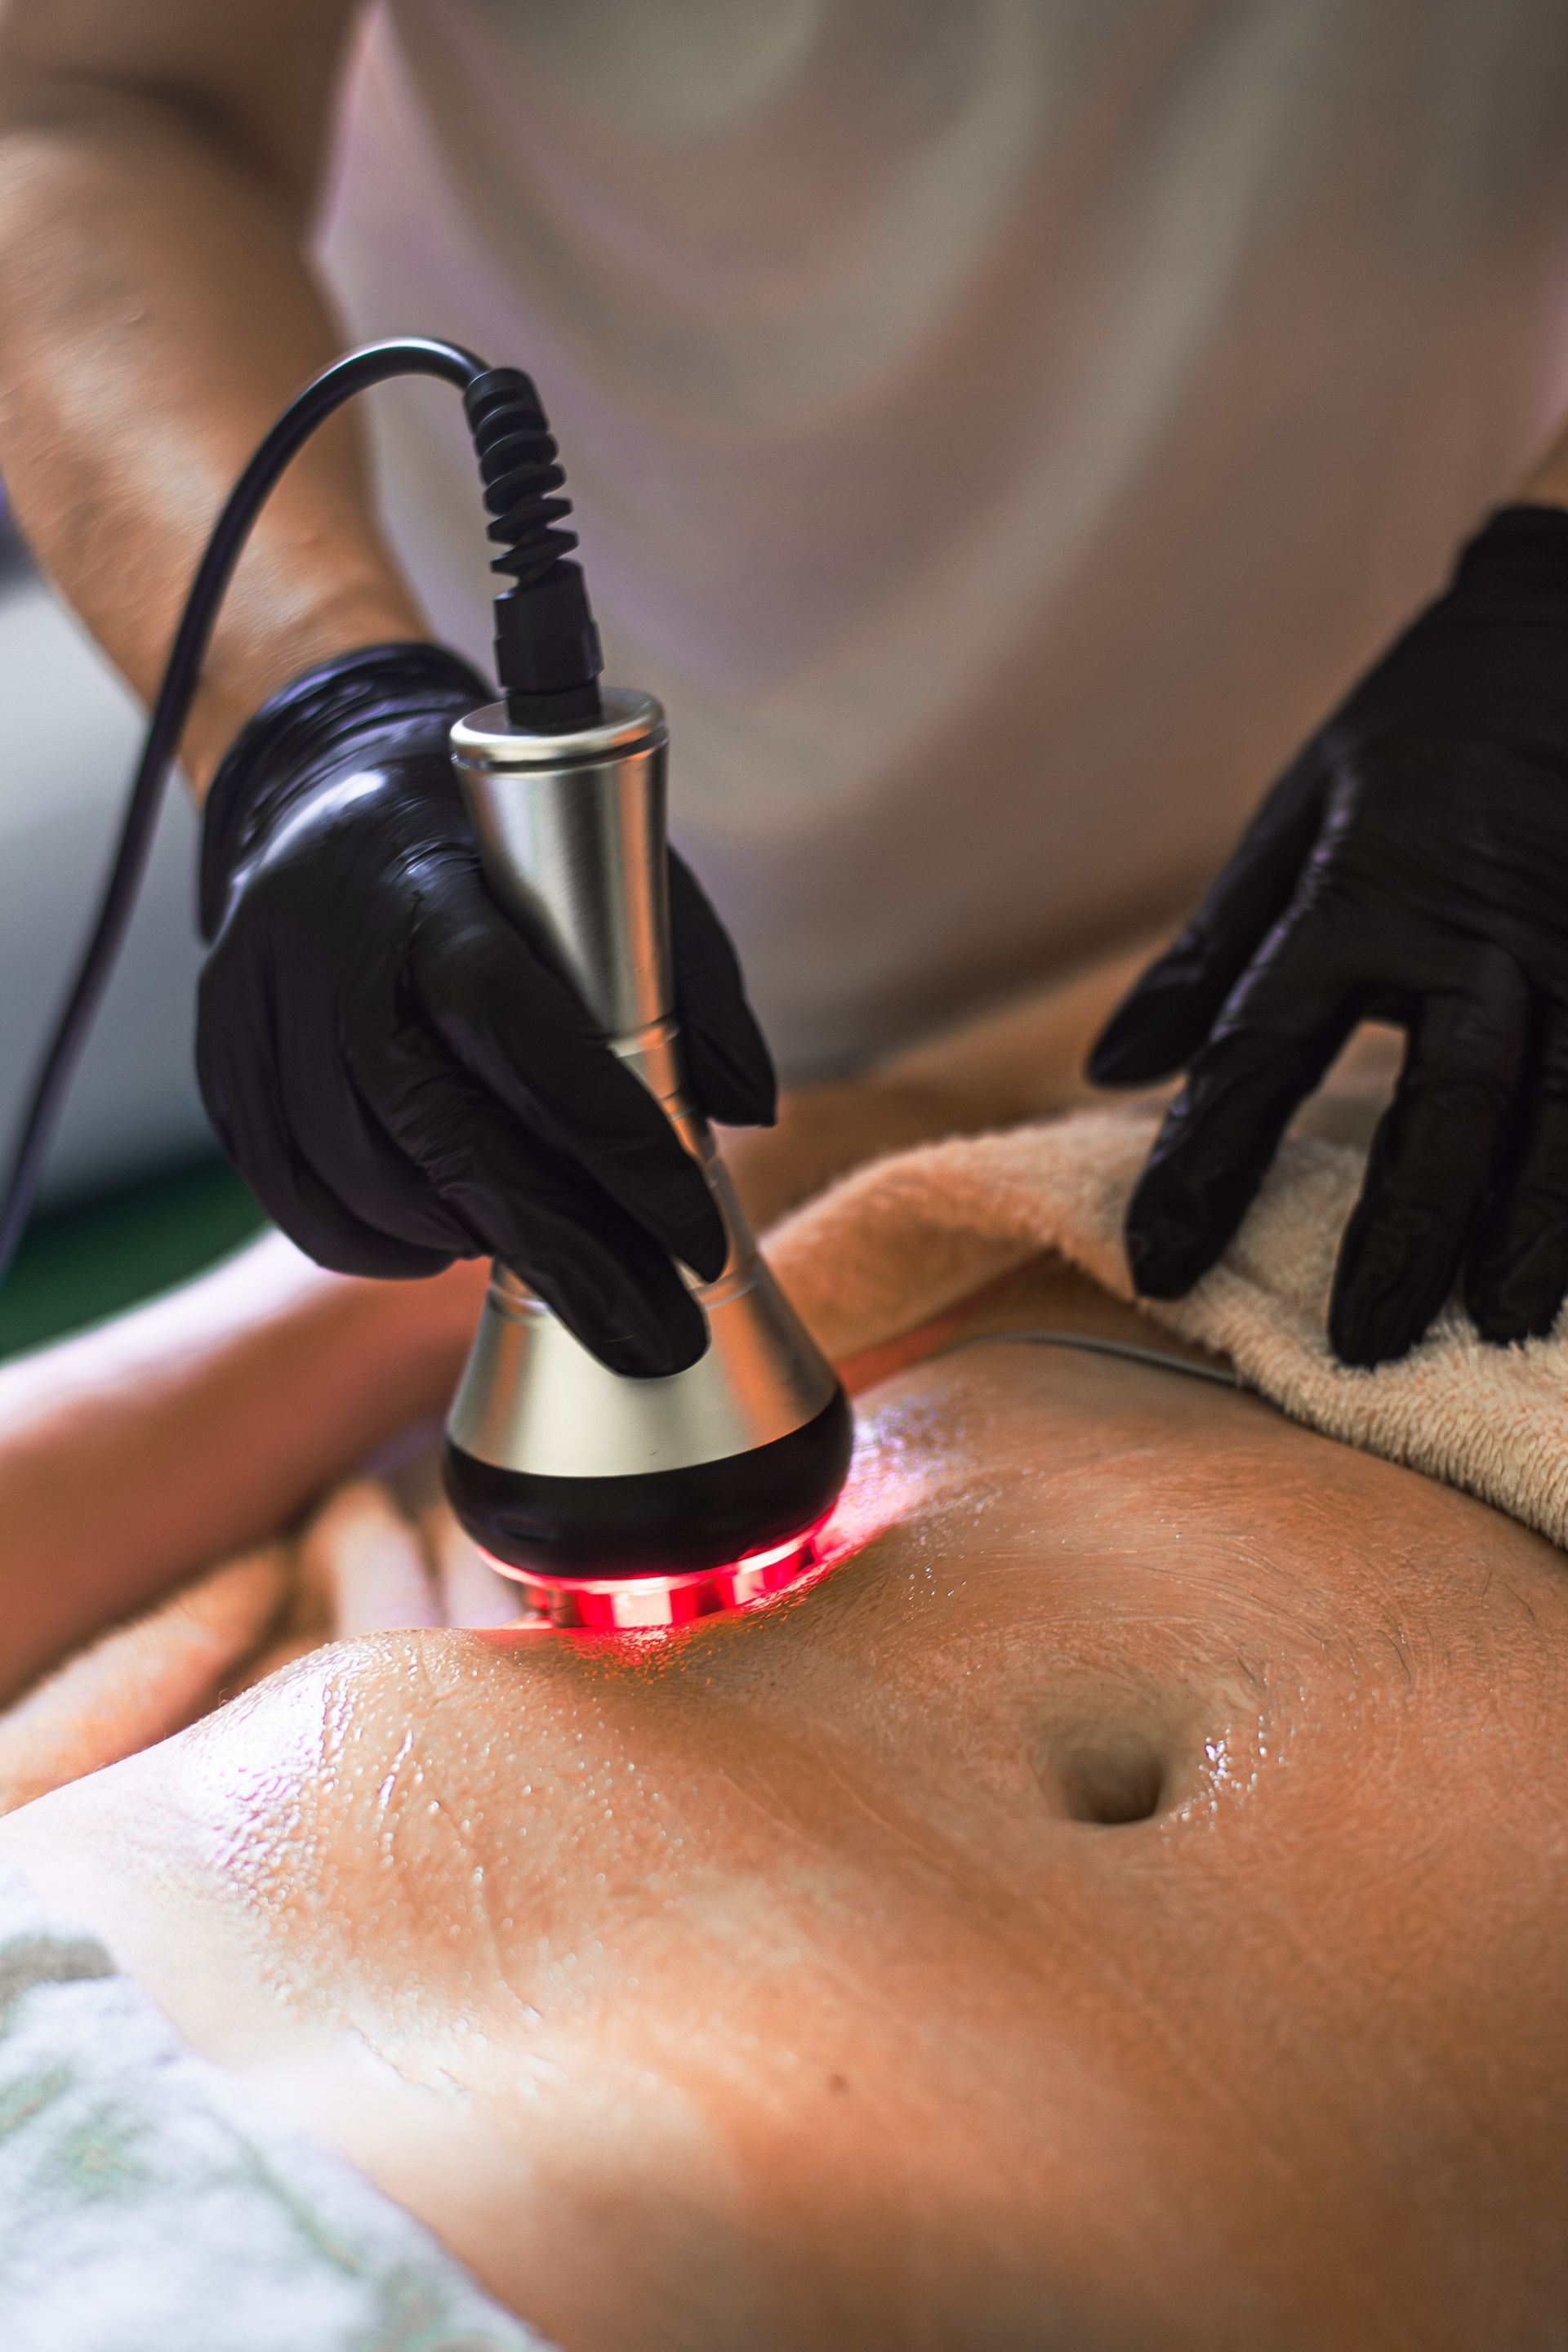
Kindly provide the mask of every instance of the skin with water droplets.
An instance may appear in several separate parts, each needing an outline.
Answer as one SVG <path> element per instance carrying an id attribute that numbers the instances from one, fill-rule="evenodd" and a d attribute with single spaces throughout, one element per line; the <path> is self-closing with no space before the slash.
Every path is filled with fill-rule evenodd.
<path id="1" fill-rule="evenodd" d="M 989 1346 L 907 1371 L 863 1401 L 858 1452 L 819 1580 L 774 1604 L 669 1638 L 409 1632 L 342 1644 L 303 1660 L 189 1733 L 0 1824 L 0 1850 L 104 1927 L 195 2043 L 257 2081 L 426 2218 L 500 2293 L 576 2352 L 714 2347 L 1117 2347 L 1535 2344 L 1568 2302 L 1557 2221 L 1568 2194 L 1563 1810 L 1556 1761 L 1568 1719 L 1568 1580 L 1547 1546 L 1470 1501 L 1293 1427 L 1256 1400 L 1108 1359 Z"/>

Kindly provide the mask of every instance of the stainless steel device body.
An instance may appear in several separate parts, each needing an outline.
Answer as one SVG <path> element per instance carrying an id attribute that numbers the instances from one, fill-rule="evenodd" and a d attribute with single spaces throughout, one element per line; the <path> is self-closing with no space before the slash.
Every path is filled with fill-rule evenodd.
<path id="1" fill-rule="evenodd" d="M 577 987 L 611 1046 L 652 1091 L 701 1164 L 724 1219 L 731 1246 L 723 1273 L 710 1285 L 686 1278 L 708 1321 L 711 1343 L 698 1363 L 670 1378 L 642 1380 L 616 1375 L 597 1361 L 508 1268 L 497 1263 L 447 1426 L 450 1442 L 476 1462 L 529 1476 L 599 1479 L 685 1470 L 754 1451 L 801 1430 L 833 1403 L 838 1382 L 763 1262 L 703 1119 L 683 1097 L 669 950 L 665 819 L 666 731 L 661 706 L 646 694 L 606 691 L 600 721 L 574 731 L 539 736 L 512 729 L 502 702 L 474 713 L 453 727 L 452 750 L 492 890 L 523 927 L 542 941 Z"/>

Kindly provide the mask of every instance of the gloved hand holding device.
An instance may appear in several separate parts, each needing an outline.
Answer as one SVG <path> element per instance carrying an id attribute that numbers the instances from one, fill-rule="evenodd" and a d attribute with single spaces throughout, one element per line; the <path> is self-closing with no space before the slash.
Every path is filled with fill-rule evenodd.
<path id="1" fill-rule="evenodd" d="M 1453 579 L 1308 745 L 1274 788 L 1192 922 L 1125 999 L 1093 1048 L 1089 1075 L 1101 1085 L 1142 1085 L 1187 1070 L 1127 1213 L 1132 1279 L 1145 1297 L 1180 1297 L 1215 1263 L 1242 1220 L 1289 1118 L 1358 1023 L 1370 1017 L 1403 1024 L 1410 1040 L 1399 1087 L 1375 1134 L 1364 1189 L 1342 1240 L 1330 1312 L 1330 1339 L 1345 1362 L 1368 1367 L 1406 1353 L 1464 1275 L 1464 1298 L 1483 1337 L 1504 1343 L 1550 1329 L 1568 1287 L 1568 511 L 1542 505 L 1502 509 L 1464 550 Z"/>
<path id="2" fill-rule="evenodd" d="M 467 664 L 439 646 L 404 642 L 352 652 L 307 672 L 269 699 L 241 731 L 215 777 L 203 821 L 202 924 L 210 947 L 200 986 L 197 1057 L 203 1096 L 220 1139 L 269 1214 L 311 1257 L 339 1271 L 382 1276 L 424 1276 L 458 1257 L 498 1255 L 615 1370 L 653 1376 L 681 1370 L 702 1352 L 707 1328 L 672 1260 L 711 1280 L 725 1261 L 724 1228 L 702 1174 L 647 1090 L 596 1035 L 574 991 L 490 897 L 447 751 L 451 720 L 495 697 Z M 771 1121 L 774 1076 L 729 939 L 693 876 L 672 856 L 668 881 L 679 1015 L 692 1096 L 710 1116 L 736 1125 Z"/>

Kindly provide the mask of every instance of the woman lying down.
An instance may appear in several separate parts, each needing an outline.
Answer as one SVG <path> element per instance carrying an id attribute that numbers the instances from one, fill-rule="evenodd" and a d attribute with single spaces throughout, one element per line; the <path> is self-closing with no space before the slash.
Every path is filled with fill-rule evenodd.
<path id="1" fill-rule="evenodd" d="M 572 2352 L 908 2347 L 1040 2352 L 1245 2347 L 1544 2352 L 1568 2311 L 1568 1583 L 1567 1343 L 1484 1350 L 1454 1316 L 1406 1363 L 1367 1375 L 1332 1367 L 1319 1337 L 1337 1228 L 1358 1187 L 1353 1150 L 1298 1139 L 1224 1266 L 1158 1323 L 1124 1303 L 1116 1221 L 1148 1139 L 1138 1114 L 1098 1112 L 900 1152 L 850 1175 L 778 1229 L 774 1262 L 858 1390 L 858 1450 L 818 1581 L 768 1606 L 674 1635 L 595 1639 L 508 1628 L 510 1598 L 444 1520 L 418 1462 L 336 1494 L 294 1539 L 254 1547 L 379 1447 L 440 1410 L 477 1306 L 473 1268 L 409 1290 L 316 1276 L 275 1241 L 174 1300 L 4 1374 L 0 1471 L 14 1705 L 0 1738 L 11 1790 L 0 1980 L 0 2341 L 19 2348 L 564 2346 Z M 807 1099 L 743 1171 L 755 1200 L 778 1200 L 858 1150 L 984 1118 L 935 1053 L 870 1088 Z M 991 1109 L 1058 1102 L 1114 976 L 995 1034 Z M 85 1651 L 90 1630 L 227 1551 L 241 1555 Z"/>

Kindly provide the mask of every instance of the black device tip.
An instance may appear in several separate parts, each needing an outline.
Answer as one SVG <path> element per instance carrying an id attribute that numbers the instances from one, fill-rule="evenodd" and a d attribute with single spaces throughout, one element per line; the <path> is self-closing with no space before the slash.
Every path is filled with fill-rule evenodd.
<path id="1" fill-rule="evenodd" d="M 495 1560 L 538 1576 L 616 1579 L 678 1574 L 721 1566 L 762 1547 L 805 1533 L 826 1513 L 843 1486 L 852 1446 L 852 1418 L 841 1387 L 817 1415 L 793 1432 L 746 1453 L 668 1470 L 591 1478 L 519 1473 L 480 1461 L 447 1440 L 444 1461 L 445 1484 L 456 1515 L 473 1541 Z"/>

